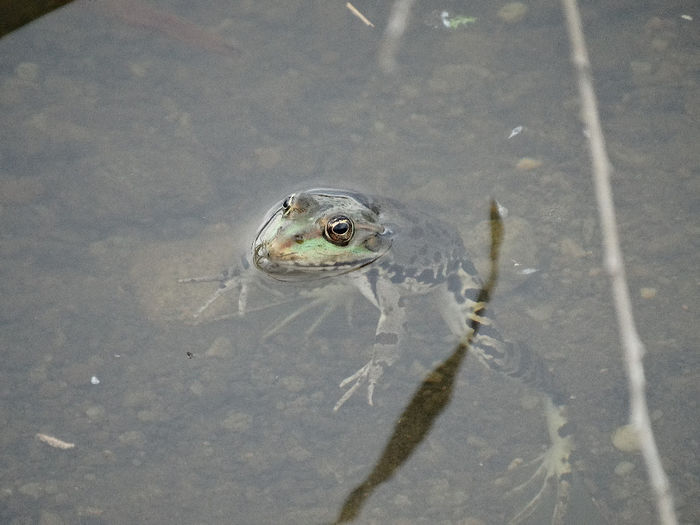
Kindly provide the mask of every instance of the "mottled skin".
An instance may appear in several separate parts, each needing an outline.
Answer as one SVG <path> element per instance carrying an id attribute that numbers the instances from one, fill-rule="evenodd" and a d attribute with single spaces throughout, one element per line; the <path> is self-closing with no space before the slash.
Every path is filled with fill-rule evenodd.
<path id="1" fill-rule="evenodd" d="M 320 279 L 343 274 L 380 312 L 371 360 L 355 374 L 344 381 L 342 386 L 354 383 L 336 405 L 336 410 L 365 382 L 368 388 L 368 400 L 371 405 L 374 387 L 386 366 L 390 366 L 398 357 L 399 345 L 404 333 L 405 303 L 399 300 L 404 296 L 434 292 L 443 296 L 439 303 L 449 306 L 442 312 L 455 335 L 463 335 L 479 286 L 474 268 L 467 257 L 459 235 L 397 201 L 370 197 L 349 191 L 322 189 L 315 189 L 290 195 L 270 211 L 253 245 L 253 263 L 276 280 L 305 280 Z M 338 223 L 344 235 L 333 242 L 333 229 Z"/>
<path id="2" fill-rule="evenodd" d="M 368 400 L 371 405 L 374 387 L 383 370 L 398 358 L 400 342 L 405 332 L 406 304 L 402 297 L 420 294 L 435 294 L 442 316 L 457 339 L 465 334 L 481 283 L 456 230 L 395 200 L 368 196 L 345 190 L 314 189 L 291 194 L 270 210 L 252 246 L 252 258 L 256 267 L 277 280 L 318 280 L 343 274 L 380 312 L 371 359 L 364 367 L 343 382 L 342 386 L 354 383 L 336 405 L 336 410 L 365 382 L 368 388 Z M 488 318 L 480 320 L 482 328 L 474 341 L 473 354 L 489 367 L 543 387 L 559 403 L 562 396 L 552 388 L 552 382 L 539 360 L 534 359 L 526 347 L 515 346 L 503 341 Z M 344 235 L 334 241 L 332 228 L 339 224 Z"/>
<path id="3" fill-rule="evenodd" d="M 336 411 L 364 384 L 367 388 L 367 400 L 372 405 L 375 385 L 385 369 L 397 360 L 405 328 L 407 301 L 402 299 L 412 295 L 433 294 L 439 310 L 456 339 L 464 336 L 473 317 L 481 283 L 454 226 L 444 224 L 394 200 L 367 196 L 352 191 L 329 189 L 313 189 L 288 195 L 269 211 L 252 245 L 251 256 L 254 266 L 272 278 L 282 281 L 318 281 L 306 297 L 313 306 L 329 301 L 322 291 L 331 288 L 336 302 L 345 298 L 335 286 L 338 281 L 345 281 L 359 289 L 363 296 L 380 311 L 370 360 L 356 372 L 341 382 L 340 387 L 350 386 L 334 407 Z M 561 522 L 568 499 L 571 470 L 569 458 L 573 445 L 565 414 L 566 396 L 557 388 L 542 361 L 525 346 L 504 341 L 489 318 L 478 317 L 480 328 L 468 352 L 489 368 L 516 378 L 544 392 L 547 420 L 551 444 L 534 476 L 545 478 L 542 488 L 510 522 L 516 524 L 531 515 L 540 501 L 549 479 L 557 478 L 557 500 L 552 519 L 553 524 Z M 249 269 L 245 268 L 228 276 L 221 287 L 195 315 L 200 314 L 220 295 L 234 287 L 240 288 L 239 313 L 244 313 Z M 283 326 L 309 307 L 303 305 L 278 324 L 277 328 Z"/>

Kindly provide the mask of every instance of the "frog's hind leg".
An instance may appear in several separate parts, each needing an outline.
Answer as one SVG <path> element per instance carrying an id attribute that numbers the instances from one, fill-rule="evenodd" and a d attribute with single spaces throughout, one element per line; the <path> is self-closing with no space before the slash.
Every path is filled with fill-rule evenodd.
<path id="1" fill-rule="evenodd" d="M 509 496 L 524 492 L 541 480 L 540 488 L 514 517 L 508 522 L 512 525 L 517 525 L 529 517 L 546 499 L 547 490 L 553 483 L 556 488 L 556 499 L 551 520 L 552 524 L 561 524 L 568 510 L 572 472 L 570 456 L 574 448 L 572 429 L 567 418 L 566 395 L 559 389 L 544 362 L 525 345 L 504 342 L 491 326 L 486 326 L 474 340 L 475 344 L 471 350 L 479 359 L 486 366 L 539 389 L 544 395 L 546 420 L 550 443 L 547 451 L 535 460 L 539 465 L 533 474 L 525 481 L 510 491 Z"/>
<path id="2" fill-rule="evenodd" d="M 474 304 L 469 298 L 469 294 L 453 294 L 447 293 L 443 302 L 443 315 L 452 332 L 458 335 L 466 330 L 466 320 L 478 320 L 479 330 L 472 342 L 469 352 L 488 368 L 518 380 L 537 389 L 544 394 L 546 418 L 550 444 L 545 453 L 528 464 L 539 464 L 534 472 L 527 480 L 508 492 L 509 497 L 526 492 L 534 486 L 538 481 L 542 483 L 533 496 L 508 523 L 514 525 L 523 522 L 535 512 L 546 498 L 547 488 L 556 483 L 556 500 L 552 515 L 551 523 L 556 524 L 562 523 L 568 508 L 571 485 L 572 470 L 569 457 L 575 446 L 566 415 L 566 396 L 557 386 L 552 375 L 541 358 L 526 345 L 504 341 L 489 317 L 475 317 Z M 463 297 L 461 301 L 449 303 L 453 297 Z M 517 468 L 524 468 L 528 465 L 521 465 Z"/>
<path id="3" fill-rule="evenodd" d="M 517 525 L 530 517 L 538 508 L 542 504 L 551 485 L 555 485 L 556 499 L 552 513 L 551 520 L 551 525 L 559 525 L 563 523 L 568 509 L 571 492 L 571 484 L 573 473 L 570 461 L 570 456 L 574 448 L 573 437 L 567 431 L 566 407 L 556 405 L 551 399 L 546 398 L 546 411 L 548 431 L 550 439 L 550 445 L 546 452 L 525 465 L 518 465 L 518 469 L 525 468 L 534 463 L 539 465 L 529 478 L 506 493 L 507 498 L 513 497 L 527 491 L 533 485 L 537 488 L 537 482 L 541 483 L 540 487 L 518 513 L 509 520 L 509 525 Z"/>

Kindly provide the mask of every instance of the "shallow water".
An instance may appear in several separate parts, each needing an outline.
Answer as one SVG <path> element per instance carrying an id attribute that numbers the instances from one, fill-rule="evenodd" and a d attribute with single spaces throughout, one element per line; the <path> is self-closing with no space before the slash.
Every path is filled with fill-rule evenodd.
<path id="1" fill-rule="evenodd" d="M 571 392 L 570 417 L 576 423 L 581 494 L 569 522 L 655 523 L 655 516 L 640 455 L 616 450 L 610 435 L 627 421 L 626 385 L 601 252 L 585 142 L 577 115 L 577 97 L 558 4 L 534 3 L 522 21 L 505 24 L 488 1 L 462 8 L 478 22 L 444 32 L 421 23 L 420 6 L 401 49 L 399 74 L 386 78 L 376 67 L 375 56 L 387 10 L 361 7 L 378 28 L 367 28 L 338 2 L 210 2 L 200 10 L 177 3 L 152 4 L 236 43 L 242 55 L 217 53 L 196 35 L 184 41 L 132 21 L 93 2 L 77 2 L 1 39 L 0 220 L 2 235 L 1 366 L 3 467 L 0 471 L 0 521 L 10 523 L 320 523 L 334 520 L 347 494 L 366 476 L 423 373 L 450 352 L 452 344 L 436 322 L 415 317 L 402 359 L 383 376 L 371 408 L 357 395 L 335 415 L 331 409 L 341 393 L 337 383 L 367 361 L 377 315 L 358 295 L 349 325 L 344 310 L 332 313 L 312 336 L 304 332 L 320 313 L 312 310 L 268 339 L 261 336 L 291 311 L 287 303 L 237 319 L 213 320 L 235 309 L 235 297 L 225 297 L 200 325 L 187 320 L 217 285 L 178 285 L 178 278 L 219 272 L 240 258 L 267 208 L 289 191 L 315 185 L 353 188 L 403 200 L 455 226 L 478 261 L 489 249 L 480 228 L 492 196 L 509 210 L 503 280 L 493 303 L 502 333 L 537 350 Z M 683 522 L 698 521 L 698 327 L 698 149 L 697 22 L 682 19 L 683 3 L 587 5 L 583 13 L 614 174 L 613 182 L 627 271 L 646 355 L 649 403 L 657 437 Z M 466 360 L 452 402 L 411 460 L 365 504 L 359 523 L 502 523 L 524 503 L 503 496 L 521 472 L 507 472 L 514 458 L 533 459 L 548 441 L 536 392 Z M 76 444 L 71 450 L 55 449 L 35 438 L 39 432 Z M 514 272 L 513 262 L 540 270 L 525 281 Z M 601 506 L 591 522 L 591 497 Z M 270 297 L 251 298 L 263 307 Z"/>

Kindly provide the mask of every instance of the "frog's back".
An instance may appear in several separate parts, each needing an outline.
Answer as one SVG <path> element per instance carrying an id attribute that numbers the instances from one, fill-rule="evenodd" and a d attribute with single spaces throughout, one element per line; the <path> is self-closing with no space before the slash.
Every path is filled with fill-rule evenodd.
<path id="1" fill-rule="evenodd" d="M 378 209 L 382 223 L 392 230 L 393 243 L 391 250 L 375 263 L 393 283 L 402 284 L 409 280 L 430 287 L 454 278 L 460 268 L 474 280 L 478 281 L 477 273 L 458 233 L 454 227 L 412 207 L 391 199 L 374 199 L 373 206 Z"/>

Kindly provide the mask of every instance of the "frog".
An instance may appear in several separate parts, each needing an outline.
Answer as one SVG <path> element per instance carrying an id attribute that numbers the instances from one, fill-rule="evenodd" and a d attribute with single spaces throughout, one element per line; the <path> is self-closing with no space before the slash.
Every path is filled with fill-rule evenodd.
<path id="1" fill-rule="evenodd" d="M 193 314 L 198 317 L 223 294 L 239 289 L 238 316 L 246 315 L 247 298 L 254 282 L 252 271 L 267 277 L 266 288 L 275 282 L 295 282 L 310 287 L 300 292 L 303 305 L 279 322 L 267 336 L 289 323 L 308 308 L 328 303 L 325 313 L 340 305 L 348 295 L 342 291 L 348 287 L 356 289 L 379 313 L 369 360 L 338 384 L 344 392 L 332 408 L 336 412 L 360 389 L 365 388 L 367 404 L 373 405 L 376 386 L 386 370 L 398 360 L 406 331 L 407 310 L 411 296 L 433 295 L 439 311 L 453 337 L 462 338 L 476 320 L 480 328 L 471 341 L 470 354 L 489 369 L 508 375 L 538 389 L 543 396 L 550 444 L 531 478 L 511 492 L 522 492 L 534 479 L 543 479 L 542 487 L 510 522 L 518 523 L 530 516 L 540 502 L 549 480 L 557 480 L 557 502 L 552 519 L 553 523 L 561 521 L 568 498 L 571 469 L 569 457 L 575 447 L 567 419 L 566 395 L 558 386 L 542 360 L 525 345 L 508 342 L 501 336 L 492 318 L 476 303 L 483 284 L 464 246 L 458 227 L 444 223 L 419 211 L 417 207 L 389 198 L 377 197 L 351 190 L 324 188 L 313 188 L 289 193 L 266 213 L 246 257 L 218 278 L 189 278 L 180 282 L 220 281 L 219 289 Z"/>

